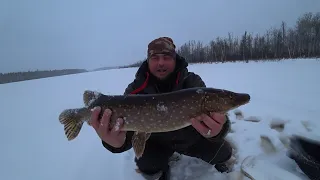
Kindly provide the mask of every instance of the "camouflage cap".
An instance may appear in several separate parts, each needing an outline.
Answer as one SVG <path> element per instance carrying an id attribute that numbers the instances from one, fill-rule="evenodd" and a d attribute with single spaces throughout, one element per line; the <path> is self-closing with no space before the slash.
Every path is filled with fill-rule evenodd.
<path id="1" fill-rule="evenodd" d="M 175 57 L 176 54 L 175 49 L 176 48 L 175 44 L 174 44 L 172 39 L 168 37 L 161 37 L 156 39 L 155 39 L 148 44 L 148 60 L 152 55 L 157 54 L 165 54 L 170 55 L 174 57 Z"/>

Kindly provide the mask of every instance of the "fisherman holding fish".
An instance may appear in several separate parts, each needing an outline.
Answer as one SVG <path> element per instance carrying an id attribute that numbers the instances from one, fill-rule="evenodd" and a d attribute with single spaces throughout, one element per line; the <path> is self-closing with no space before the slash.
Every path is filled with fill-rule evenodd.
<path id="1" fill-rule="evenodd" d="M 209 115 L 204 114 L 189 120 L 193 125 L 176 131 L 157 133 L 152 133 L 145 145 L 145 149 L 143 155 L 139 158 L 134 159 L 139 170 L 146 179 L 151 179 L 168 180 L 170 176 L 168 163 L 170 158 L 174 152 L 201 159 L 206 162 L 214 165 L 217 170 L 221 172 L 228 172 L 233 168 L 229 165 L 233 159 L 231 146 L 224 138 L 230 130 L 230 122 L 228 116 L 224 114 L 212 113 Z M 126 88 L 124 94 L 148 94 L 165 93 L 188 88 L 201 87 L 206 86 L 200 76 L 192 72 L 189 72 L 187 68 L 188 64 L 183 57 L 176 53 L 175 46 L 171 38 L 167 37 L 160 37 L 150 42 L 148 46 L 147 55 L 147 60 L 143 62 L 137 72 L 134 80 Z M 112 153 L 122 153 L 132 148 L 131 140 L 134 132 L 128 131 L 129 132 L 119 130 L 123 124 L 123 119 L 119 118 L 117 122 L 118 126 L 108 127 L 112 111 L 108 110 L 104 111 L 101 119 L 99 119 L 100 107 L 95 107 L 91 116 L 90 122 L 93 127 L 102 141 L 103 146 Z"/>

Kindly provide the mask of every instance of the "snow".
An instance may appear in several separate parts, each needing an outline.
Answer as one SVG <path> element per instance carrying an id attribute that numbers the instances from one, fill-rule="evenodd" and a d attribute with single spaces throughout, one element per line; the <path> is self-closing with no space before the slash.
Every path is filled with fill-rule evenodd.
<path id="1" fill-rule="evenodd" d="M 0 149 L 1 168 L 0 179 L 19 180 L 23 179 L 42 180 L 55 180 L 59 179 L 80 180 L 92 179 L 97 180 L 113 179 L 122 180 L 143 180 L 142 176 L 135 171 L 132 149 L 122 154 L 112 154 L 103 147 L 99 138 L 93 128 L 84 124 L 79 136 L 74 141 L 67 141 L 63 130 L 63 126 L 59 123 L 58 116 L 65 109 L 83 107 L 82 93 L 86 90 L 92 90 L 108 94 L 123 94 L 126 87 L 133 79 L 137 68 L 129 68 L 127 69 L 117 69 L 41 79 L 0 85 L 1 109 L 0 117 L 2 121 L 0 141 L 3 143 Z M 295 163 L 285 156 L 285 147 L 279 139 L 293 133 L 307 136 L 319 140 L 320 136 L 320 123 L 319 119 L 320 107 L 317 103 L 320 101 L 320 86 L 318 78 L 320 77 L 320 62 L 316 60 L 301 59 L 276 62 L 209 64 L 194 64 L 189 66 L 189 70 L 200 74 L 208 87 L 222 88 L 232 91 L 250 93 L 252 102 L 238 108 L 243 114 L 244 118 L 257 117 L 261 122 L 254 122 L 236 119 L 234 112 L 230 112 L 232 123 L 232 132 L 227 137 L 236 144 L 238 160 L 234 170 L 239 170 L 240 163 L 246 156 L 264 154 L 268 157 L 267 160 L 302 177 L 306 177 L 298 171 Z M 180 161 L 172 162 L 172 180 L 189 179 L 228 179 L 226 174 L 220 174 L 211 166 L 194 158 L 183 156 Z M 260 135 L 268 136 L 275 144 L 280 152 L 269 156 L 260 148 Z M 269 127 L 274 118 L 286 122 L 283 132 L 279 132 Z"/>

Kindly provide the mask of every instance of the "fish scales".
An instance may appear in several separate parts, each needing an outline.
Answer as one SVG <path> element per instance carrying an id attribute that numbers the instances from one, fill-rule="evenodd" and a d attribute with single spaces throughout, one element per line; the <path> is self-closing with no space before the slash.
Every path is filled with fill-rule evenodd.
<path id="1" fill-rule="evenodd" d="M 102 107 L 101 117 L 106 108 L 112 109 L 112 114 L 110 122 L 111 127 L 116 126 L 116 119 L 121 116 L 124 120 L 124 124 L 121 130 L 128 131 L 134 131 L 131 141 L 136 157 L 139 158 L 142 156 L 146 142 L 152 133 L 174 131 L 185 127 L 191 125 L 190 119 L 201 114 L 209 114 L 210 112 L 225 113 L 242 105 L 247 104 L 250 100 L 250 95 L 245 93 L 238 93 L 227 90 L 203 87 L 184 89 L 172 92 L 158 94 L 116 95 L 112 96 L 93 91 L 88 90 L 84 92 L 83 97 L 84 107 L 64 110 L 59 116 L 60 123 L 64 125 L 64 131 L 69 141 L 72 140 L 78 136 L 82 127 L 84 122 L 89 122 L 91 115 L 91 109 L 97 106 Z"/>
<path id="2" fill-rule="evenodd" d="M 164 132 L 176 130 L 190 125 L 190 118 L 203 113 L 201 106 L 201 101 L 203 96 L 195 91 L 184 91 L 182 92 L 170 93 L 147 95 L 132 95 L 122 96 L 120 95 L 116 96 L 100 95 L 88 108 L 92 108 L 96 106 L 101 106 L 103 111 L 108 108 L 112 110 L 112 114 L 110 122 L 111 126 L 114 126 L 118 117 L 122 117 L 124 120 L 124 125 L 122 130 L 129 131 L 154 132 Z"/>

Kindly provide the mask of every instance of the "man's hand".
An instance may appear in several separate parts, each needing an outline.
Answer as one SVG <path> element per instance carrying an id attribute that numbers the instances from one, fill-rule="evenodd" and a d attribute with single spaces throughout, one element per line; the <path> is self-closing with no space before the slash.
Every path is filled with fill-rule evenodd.
<path id="1" fill-rule="evenodd" d="M 109 124 L 110 118 L 112 113 L 110 109 L 106 109 L 101 119 L 98 118 L 101 109 L 102 108 L 98 107 L 93 109 L 92 115 L 89 123 L 96 131 L 98 135 L 101 139 L 102 140 L 108 144 L 116 148 L 120 147 L 124 144 L 126 136 L 126 131 L 121 131 L 121 129 L 123 125 L 123 119 L 119 118 L 117 121 L 116 125 L 114 127 L 110 127 Z"/>
<path id="2" fill-rule="evenodd" d="M 191 119 L 192 126 L 201 134 L 205 137 L 208 138 L 213 137 L 219 134 L 222 129 L 223 126 L 226 121 L 226 118 L 224 114 L 216 113 L 211 113 L 210 116 L 203 114 L 197 117 Z"/>

